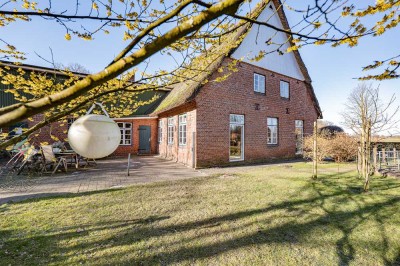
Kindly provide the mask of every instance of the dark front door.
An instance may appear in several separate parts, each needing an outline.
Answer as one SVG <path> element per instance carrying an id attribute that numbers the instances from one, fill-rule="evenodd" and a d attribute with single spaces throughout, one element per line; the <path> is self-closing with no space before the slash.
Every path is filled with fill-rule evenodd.
<path id="1" fill-rule="evenodd" d="M 149 154 L 150 152 L 150 146 L 151 134 L 151 130 L 150 126 L 139 126 L 139 153 L 142 154 Z"/>

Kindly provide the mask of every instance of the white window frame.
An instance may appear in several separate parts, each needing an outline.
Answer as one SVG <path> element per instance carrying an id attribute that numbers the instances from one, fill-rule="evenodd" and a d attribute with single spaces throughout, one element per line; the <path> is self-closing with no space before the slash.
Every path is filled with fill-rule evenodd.
<path id="1" fill-rule="evenodd" d="M 121 140 L 119 145 L 122 146 L 128 146 L 132 145 L 132 130 L 133 124 L 128 122 L 117 122 L 118 125 L 120 129 L 121 135 Z M 128 138 L 127 136 L 129 135 L 130 137 Z M 127 125 L 130 125 L 128 128 Z"/>
<path id="2" fill-rule="evenodd" d="M 253 86 L 254 92 L 259 93 L 265 94 L 265 79 L 266 79 L 265 75 L 260 74 L 256 73 L 254 73 L 254 77 L 253 81 L 254 85 Z"/>
<path id="3" fill-rule="evenodd" d="M 276 145 L 278 144 L 279 134 L 279 119 L 276 117 L 268 117 L 267 120 L 267 144 L 270 145 Z M 271 135 L 270 137 L 270 133 L 271 131 Z"/>
<path id="4" fill-rule="evenodd" d="M 187 113 L 178 116 L 178 140 L 179 146 L 186 146 L 187 142 Z"/>
<path id="5" fill-rule="evenodd" d="M 169 117 L 168 119 L 168 123 L 167 138 L 168 144 L 173 144 L 174 142 L 174 117 Z"/>
<path id="6" fill-rule="evenodd" d="M 245 140 L 245 126 L 244 119 L 245 119 L 244 115 L 234 114 L 230 114 L 230 120 L 229 131 L 229 135 L 231 134 L 230 129 L 231 131 L 230 126 L 233 125 L 238 125 L 242 127 L 242 133 L 241 131 L 242 136 L 241 147 L 241 152 L 242 150 L 241 156 L 239 159 L 235 159 L 231 158 L 230 153 L 230 143 L 229 144 L 229 161 L 232 162 L 243 161 L 244 159 L 245 152 L 244 148 L 245 148 L 244 144 Z M 230 139 L 229 138 L 229 143 L 230 141 Z"/>
<path id="7" fill-rule="evenodd" d="M 280 95 L 282 98 L 289 99 L 290 97 L 290 83 L 286 81 L 282 80 L 280 80 Z"/>
<path id="8" fill-rule="evenodd" d="M 158 122 L 158 142 L 161 143 L 162 143 L 163 135 L 163 121 L 160 119 Z"/>

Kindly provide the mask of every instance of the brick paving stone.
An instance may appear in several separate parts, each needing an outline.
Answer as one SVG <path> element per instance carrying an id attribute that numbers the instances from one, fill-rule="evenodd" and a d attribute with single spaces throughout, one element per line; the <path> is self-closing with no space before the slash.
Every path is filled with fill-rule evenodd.
<path id="1" fill-rule="evenodd" d="M 52 176 L 48 175 L 40 177 L 34 178 L 34 184 L 25 189 L 16 185 L 8 189 L 0 188 L 0 204 L 24 200 L 24 199 L 83 192 L 94 191 L 145 183 L 177 180 L 203 176 L 208 175 L 200 171 L 189 168 L 181 164 L 175 163 L 161 158 L 157 156 L 136 156 L 131 158 L 132 162 L 130 172 L 130 176 L 127 176 L 127 158 L 115 159 L 99 160 L 96 167 L 75 169 L 71 167 L 67 173 L 58 173 Z"/>

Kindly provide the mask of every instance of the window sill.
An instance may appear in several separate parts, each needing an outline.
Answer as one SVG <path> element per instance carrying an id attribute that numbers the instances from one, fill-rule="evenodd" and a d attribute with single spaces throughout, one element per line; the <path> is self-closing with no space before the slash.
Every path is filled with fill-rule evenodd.
<path id="1" fill-rule="evenodd" d="M 257 95 L 265 96 L 267 94 L 264 92 L 260 92 L 254 91 L 254 94 Z"/>
<path id="2" fill-rule="evenodd" d="M 279 144 L 267 144 L 267 147 L 275 148 L 273 147 L 279 147 Z"/>
<path id="3" fill-rule="evenodd" d="M 229 162 L 239 162 L 244 161 L 244 159 L 230 159 Z"/>
<path id="4" fill-rule="evenodd" d="M 290 98 L 282 97 L 281 95 L 281 100 L 288 101 L 290 101 Z"/>

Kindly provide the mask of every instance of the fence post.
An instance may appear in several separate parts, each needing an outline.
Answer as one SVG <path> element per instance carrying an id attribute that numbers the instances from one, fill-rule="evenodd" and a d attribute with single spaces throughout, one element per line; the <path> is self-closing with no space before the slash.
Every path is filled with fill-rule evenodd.
<path id="1" fill-rule="evenodd" d="M 378 172 L 377 161 L 377 147 L 378 146 L 374 145 L 373 150 L 373 162 L 374 172 L 376 173 Z"/>
<path id="2" fill-rule="evenodd" d="M 127 172 L 127 176 L 130 176 L 130 163 L 131 159 L 130 161 L 131 155 L 129 152 L 128 157 Z"/>
<path id="3" fill-rule="evenodd" d="M 386 150 L 384 146 L 382 149 L 382 158 L 381 158 L 384 163 L 386 160 Z"/>

